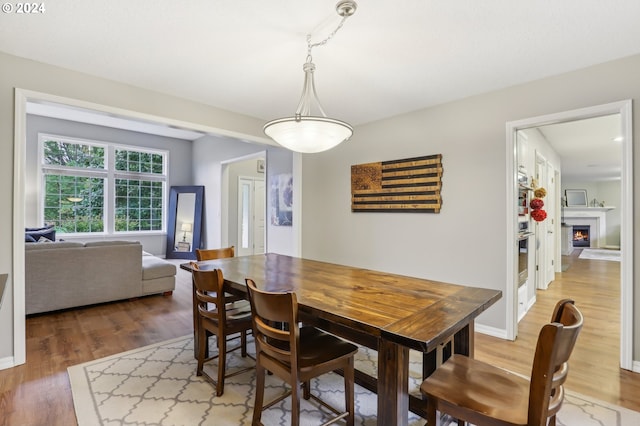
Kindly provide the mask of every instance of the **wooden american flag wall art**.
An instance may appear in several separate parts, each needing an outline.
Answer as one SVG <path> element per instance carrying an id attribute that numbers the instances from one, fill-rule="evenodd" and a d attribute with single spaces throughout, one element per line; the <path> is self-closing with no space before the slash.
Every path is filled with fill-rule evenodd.
<path id="1" fill-rule="evenodd" d="M 351 165 L 351 178 L 352 212 L 410 212 L 439 213 L 441 205 L 441 179 L 443 171 L 441 154 L 427 156 L 357 165 Z"/>

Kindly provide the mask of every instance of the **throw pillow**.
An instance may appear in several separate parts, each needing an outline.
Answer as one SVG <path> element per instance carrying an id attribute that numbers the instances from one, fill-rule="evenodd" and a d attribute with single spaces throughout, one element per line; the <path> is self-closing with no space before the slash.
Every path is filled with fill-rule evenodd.
<path id="1" fill-rule="evenodd" d="M 26 236 L 31 236 L 36 242 L 41 238 L 39 237 L 44 237 L 51 241 L 55 241 L 55 235 L 56 233 L 55 228 L 52 224 L 52 226 L 37 228 L 25 228 L 25 235 L 26 233 L 25 239 L 27 238 Z"/>
<path id="2" fill-rule="evenodd" d="M 26 234 L 25 235 L 25 243 L 36 242 L 36 240 L 32 235 Z"/>

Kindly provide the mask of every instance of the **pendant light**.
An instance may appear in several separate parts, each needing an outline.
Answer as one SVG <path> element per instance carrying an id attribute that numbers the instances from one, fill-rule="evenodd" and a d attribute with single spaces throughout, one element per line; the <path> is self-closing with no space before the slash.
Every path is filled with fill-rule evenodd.
<path id="1" fill-rule="evenodd" d="M 354 132 L 352 126 L 345 122 L 337 119 L 327 117 L 318 99 L 314 82 L 315 65 L 312 61 L 311 49 L 315 47 L 326 44 L 342 26 L 347 18 L 353 15 L 358 5 L 353 0 L 341 0 L 336 7 L 336 11 L 342 19 L 337 28 L 323 41 L 311 44 L 311 35 L 307 35 L 307 57 L 303 67 L 305 75 L 302 95 L 294 116 L 290 117 L 275 119 L 266 123 L 263 129 L 266 135 L 271 138 L 280 145 L 293 151 L 304 153 L 315 153 L 325 151 L 334 147 L 350 138 Z M 321 115 L 313 115 L 315 109 Z"/>

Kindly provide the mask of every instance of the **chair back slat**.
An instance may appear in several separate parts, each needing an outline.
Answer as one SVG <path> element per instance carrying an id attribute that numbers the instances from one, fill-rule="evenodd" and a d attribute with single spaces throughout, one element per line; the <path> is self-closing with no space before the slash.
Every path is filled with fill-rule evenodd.
<path id="1" fill-rule="evenodd" d="M 214 249 L 196 249 L 196 257 L 198 261 L 212 260 L 226 258 L 235 257 L 235 250 L 234 246 L 230 246 L 230 247 Z"/>
<path id="2" fill-rule="evenodd" d="M 198 269 L 196 263 L 191 263 L 196 266 L 192 272 L 198 311 L 202 316 L 218 322 L 221 318 L 226 318 L 226 306 L 223 288 L 224 282 L 222 271 L 218 269 L 210 270 L 202 270 Z M 224 323 L 224 321 L 219 322 Z"/>
<path id="3" fill-rule="evenodd" d="M 254 338 L 257 344 L 258 357 L 262 354 L 272 357 L 280 361 L 291 362 L 295 366 L 298 355 L 297 346 L 297 336 L 299 336 L 299 327 L 297 319 L 298 308 L 296 294 L 291 292 L 283 293 L 277 293 L 258 291 L 255 282 L 247 278 L 246 283 L 254 321 Z"/>

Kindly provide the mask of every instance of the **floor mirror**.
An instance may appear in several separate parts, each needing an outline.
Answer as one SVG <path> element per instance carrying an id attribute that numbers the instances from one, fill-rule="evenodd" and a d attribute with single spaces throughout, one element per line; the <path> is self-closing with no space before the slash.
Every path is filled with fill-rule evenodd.
<path id="1" fill-rule="evenodd" d="M 172 186 L 170 190 L 167 233 L 166 258 L 183 259 L 196 259 L 195 250 L 200 247 L 202 226 L 202 218 L 204 191 L 204 186 Z"/>

